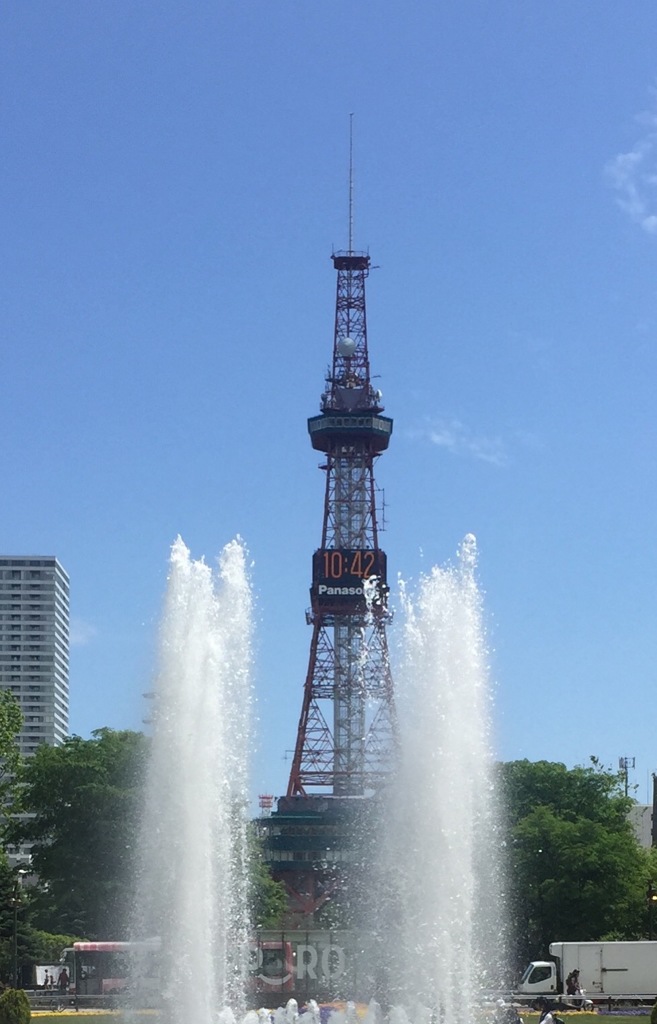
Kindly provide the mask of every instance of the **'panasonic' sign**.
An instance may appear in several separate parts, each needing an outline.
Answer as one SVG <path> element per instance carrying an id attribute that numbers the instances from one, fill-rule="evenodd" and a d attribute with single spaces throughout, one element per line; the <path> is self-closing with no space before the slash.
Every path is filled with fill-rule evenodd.
<path id="1" fill-rule="evenodd" d="M 330 586 L 323 584 L 318 584 L 318 594 L 321 596 L 363 596 L 363 587 L 351 586 L 348 587 Z"/>

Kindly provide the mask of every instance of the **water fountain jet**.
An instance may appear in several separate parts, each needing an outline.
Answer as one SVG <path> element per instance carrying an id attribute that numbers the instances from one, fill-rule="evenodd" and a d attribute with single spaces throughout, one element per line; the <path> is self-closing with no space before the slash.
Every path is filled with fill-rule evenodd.
<path id="1" fill-rule="evenodd" d="M 153 699 L 153 734 L 142 830 L 139 896 L 134 925 L 135 934 L 160 936 L 161 1023 L 178 1024 L 184 1007 L 184 1019 L 197 1024 L 214 1024 L 222 1007 L 243 1011 L 248 960 L 247 825 L 246 819 L 247 763 L 252 744 L 250 732 L 252 603 L 244 547 L 238 539 L 224 547 L 216 573 L 204 561 L 194 561 L 180 538 L 172 546 L 169 577 L 161 628 L 159 663 Z"/>
<path id="2" fill-rule="evenodd" d="M 381 918 L 389 1000 L 413 1007 L 412 1018 L 417 1021 L 429 1007 L 436 1018 L 452 1024 L 470 1024 L 473 1006 L 481 990 L 497 981 L 503 959 L 504 912 L 501 904 L 498 823 L 494 791 L 490 728 L 491 700 L 481 598 L 475 577 L 477 555 L 475 538 L 469 534 L 460 546 L 457 566 L 433 569 L 421 579 L 414 592 L 402 585 L 402 604 L 405 614 L 402 667 L 398 674 L 396 691 L 400 728 L 400 769 L 388 802 L 390 810 L 384 845 L 382 886 L 389 885 L 387 904 Z"/>

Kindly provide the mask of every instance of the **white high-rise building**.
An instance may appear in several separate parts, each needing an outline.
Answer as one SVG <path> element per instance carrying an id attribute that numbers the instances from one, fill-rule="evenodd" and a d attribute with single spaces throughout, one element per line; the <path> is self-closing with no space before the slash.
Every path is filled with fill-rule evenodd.
<path id="1" fill-rule="evenodd" d="M 12 691 L 20 705 L 25 720 L 18 739 L 21 752 L 26 756 L 32 755 L 40 744 L 59 746 L 68 735 L 69 721 L 69 578 L 57 558 L 48 556 L 0 556 L 0 689 Z"/>

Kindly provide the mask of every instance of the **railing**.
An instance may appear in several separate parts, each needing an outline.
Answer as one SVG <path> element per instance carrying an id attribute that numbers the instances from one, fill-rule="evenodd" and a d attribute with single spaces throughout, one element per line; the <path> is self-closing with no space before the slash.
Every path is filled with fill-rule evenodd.
<path id="1" fill-rule="evenodd" d="M 48 1010 L 59 1012 L 65 1009 L 73 1007 L 77 1009 L 76 999 L 74 995 L 71 995 L 65 992 L 61 992 L 57 989 L 25 989 L 25 993 L 29 1001 L 31 1009 Z"/>
<path id="2" fill-rule="evenodd" d="M 69 1009 L 113 1009 L 121 1006 L 121 993 L 92 994 L 80 994 L 61 992 L 56 989 L 49 990 L 37 989 L 24 989 L 32 1010 L 47 1010 L 58 1012 Z"/>
<path id="3" fill-rule="evenodd" d="M 545 999 L 557 1011 L 581 1010 L 586 1008 L 587 1004 L 592 1005 L 599 1009 L 603 1007 L 607 1009 L 629 1005 L 653 1005 L 657 1000 L 657 993 L 624 993 L 586 992 L 581 995 L 569 995 L 564 992 L 537 993 L 532 994 L 509 991 L 496 991 L 488 990 L 480 993 L 480 999 L 482 1003 L 494 1002 L 498 999 L 503 999 L 505 1003 L 531 1010 L 539 999 Z"/>

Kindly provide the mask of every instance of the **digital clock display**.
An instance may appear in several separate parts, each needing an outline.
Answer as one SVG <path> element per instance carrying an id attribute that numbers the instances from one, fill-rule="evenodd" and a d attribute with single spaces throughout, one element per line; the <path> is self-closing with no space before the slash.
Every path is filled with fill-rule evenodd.
<path id="1" fill-rule="evenodd" d="M 371 592 L 373 603 L 379 605 L 387 592 L 386 579 L 387 560 L 384 552 L 378 549 L 321 548 L 313 554 L 313 581 L 311 592 L 313 607 L 320 608 L 336 608 L 347 607 L 351 610 L 366 609 L 368 594 L 367 581 L 372 581 L 374 588 Z"/>

